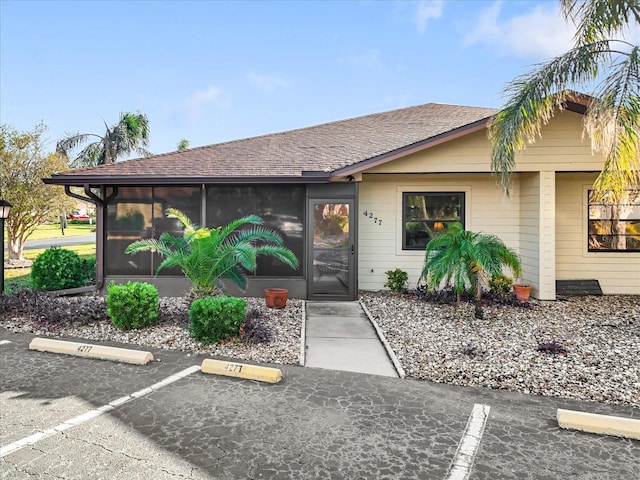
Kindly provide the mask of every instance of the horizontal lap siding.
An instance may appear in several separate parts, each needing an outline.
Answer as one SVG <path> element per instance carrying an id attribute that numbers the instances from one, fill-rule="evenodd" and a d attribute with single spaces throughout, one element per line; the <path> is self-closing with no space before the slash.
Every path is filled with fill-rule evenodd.
<path id="1" fill-rule="evenodd" d="M 598 279 L 605 294 L 640 294 L 640 253 L 599 253 L 587 251 L 586 224 L 587 220 L 586 197 L 585 188 L 589 187 L 595 179 L 595 174 L 558 174 L 556 181 L 556 195 L 557 205 L 556 228 L 557 235 L 556 250 L 556 275 L 559 280 L 586 279 Z"/>
<path id="2" fill-rule="evenodd" d="M 540 245 L 539 240 L 540 236 L 539 234 L 540 222 L 539 175 L 531 173 L 520 175 L 520 219 L 519 240 L 520 254 L 524 281 L 532 285 L 534 296 L 537 292 L 537 287 L 539 283 L 539 251 Z"/>
<path id="3" fill-rule="evenodd" d="M 542 137 L 522 151 L 516 154 L 516 171 L 521 172 L 554 171 L 599 171 L 603 166 L 602 156 L 592 154 L 589 139 L 582 139 L 582 115 L 566 111 L 555 116 L 542 130 Z M 479 131 L 447 143 L 441 144 L 390 162 L 368 169 L 366 173 L 374 174 L 389 173 L 442 173 L 491 172 L 491 150 L 486 131 Z"/>
<path id="4" fill-rule="evenodd" d="M 402 251 L 401 218 L 402 191 L 466 191 L 466 229 L 497 235 L 511 247 L 517 250 L 519 238 L 517 227 L 519 215 L 517 185 L 514 193 L 510 199 L 504 197 L 491 176 L 487 174 L 419 175 L 365 175 L 359 189 L 358 233 L 359 241 L 359 288 L 366 290 L 382 290 L 387 279 L 385 272 L 397 268 L 404 270 L 409 274 L 409 287 L 415 287 L 421 274 L 424 260 L 424 251 Z M 364 211 L 371 212 L 382 221 L 382 225 L 374 224 L 373 219 L 364 216 Z"/>

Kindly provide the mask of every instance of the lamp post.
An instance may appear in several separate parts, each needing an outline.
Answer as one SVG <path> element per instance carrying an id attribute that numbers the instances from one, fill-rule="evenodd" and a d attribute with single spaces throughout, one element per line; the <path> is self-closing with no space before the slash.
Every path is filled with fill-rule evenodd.
<path id="1" fill-rule="evenodd" d="M 0 199 L 0 243 L 3 247 L 3 256 L 0 262 L 0 294 L 4 293 L 4 224 L 5 220 L 8 216 L 12 206 L 7 200 Z"/>

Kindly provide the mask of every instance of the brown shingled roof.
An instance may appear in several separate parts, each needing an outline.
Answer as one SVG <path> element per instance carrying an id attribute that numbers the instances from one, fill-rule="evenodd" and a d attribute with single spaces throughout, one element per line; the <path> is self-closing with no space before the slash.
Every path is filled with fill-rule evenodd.
<path id="1" fill-rule="evenodd" d="M 487 120 L 498 111 L 494 109 L 428 103 L 421 105 L 298 129 L 131 160 L 53 175 L 46 183 L 75 185 L 89 182 L 93 184 L 141 183 L 197 182 L 266 180 L 285 181 L 308 181 L 312 177 L 303 172 L 316 172 L 315 177 L 327 181 L 331 173 L 342 170 L 351 172 L 375 159 L 380 159 L 413 146 L 424 144 L 475 124 L 483 129 Z"/>

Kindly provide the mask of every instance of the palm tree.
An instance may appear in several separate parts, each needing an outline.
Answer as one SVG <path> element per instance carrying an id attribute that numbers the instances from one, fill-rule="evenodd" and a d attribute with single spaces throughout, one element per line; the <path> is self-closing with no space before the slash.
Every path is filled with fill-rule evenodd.
<path id="1" fill-rule="evenodd" d="M 636 0 L 560 0 L 563 16 L 577 25 L 574 47 L 566 53 L 539 65 L 532 71 L 513 80 L 504 91 L 510 96 L 505 106 L 494 118 L 488 131 L 492 144 L 492 167 L 505 193 L 509 194 L 510 174 L 515 167 L 515 152 L 534 142 L 540 135 L 542 126 L 550 120 L 556 111 L 562 110 L 567 102 L 576 96 L 571 87 L 585 89 L 590 85 L 595 85 L 585 116 L 584 128 L 591 140 L 592 150 L 604 156 L 604 167 L 594 183 L 594 197 L 616 203 L 626 190 L 640 188 L 640 47 L 624 40 L 624 32 L 640 22 L 640 2 Z"/>
<path id="2" fill-rule="evenodd" d="M 132 254 L 142 251 L 154 251 L 164 257 L 155 274 L 168 267 L 180 267 L 193 286 L 193 296 L 200 297 L 216 294 L 219 287 L 219 280 L 228 279 L 244 291 L 247 285 L 246 271 L 255 271 L 257 264 L 257 257 L 261 255 L 273 256 L 292 268 L 297 268 L 298 261 L 294 253 L 283 245 L 282 238 L 275 232 L 262 226 L 263 221 L 259 216 L 251 215 L 235 220 L 225 226 L 210 229 L 194 225 L 184 213 L 175 209 L 166 209 L 165 214 L 178 220 L 184 227 L 183 236 L 175 236 L 166 232 L 162 233 L 159 239 L 145 239 L 136 241 L 125 248 L 125 253 Z"/>
<path id="3" fill-rule="evenodd" d="M 503 266 L 510 268 L 516 277 L 521 275 L 520 261 L 516 253 L 510 249 L 496 236 L 464 230 L 460 223 L 454 223 L 449 225 L 446 231 L 432 239 L 427 245 L 425 255 L 425 265 L 421 276 L 426 280 L 428 288 L 437 288 L 441 286 L 452 286 L 459 302 L 463 291 L 473 291 L 478 302 L 481 298 L 483 287 L 487 287 L 489 279 L 502 273 Z"/>
<path id="4" fill-rule="evenodd" d="M 122 112 L 118 123 L 110 127 L 105 123 L 106 133 L 102 136 L 95 134 L 72 134 L 59 141 L 56 148 L 58 152 L 64 154 L 68 159 L 70 153 L 77 149 L 80 145 L 87 144 L 76 156 L 73 162 L 77 166 L 94 166 L 113 163 L 119 159 L 134 152 L 140 155 L 149 156 L 150 152 L 146 150 L 149 142 L 149 120 L 145 114 L 138 113 Z"/>

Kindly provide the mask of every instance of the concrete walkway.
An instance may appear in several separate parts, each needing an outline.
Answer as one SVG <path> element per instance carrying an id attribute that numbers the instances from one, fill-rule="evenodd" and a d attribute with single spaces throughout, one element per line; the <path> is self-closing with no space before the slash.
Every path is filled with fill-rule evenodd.
<path id="1" fill-rule="evenodd" d="M 305 366 L 394 377 L 398 377 L 397 373 L 373 327 L 358 302 L 307 302 L 306 321 L 306 355 Z"/>

